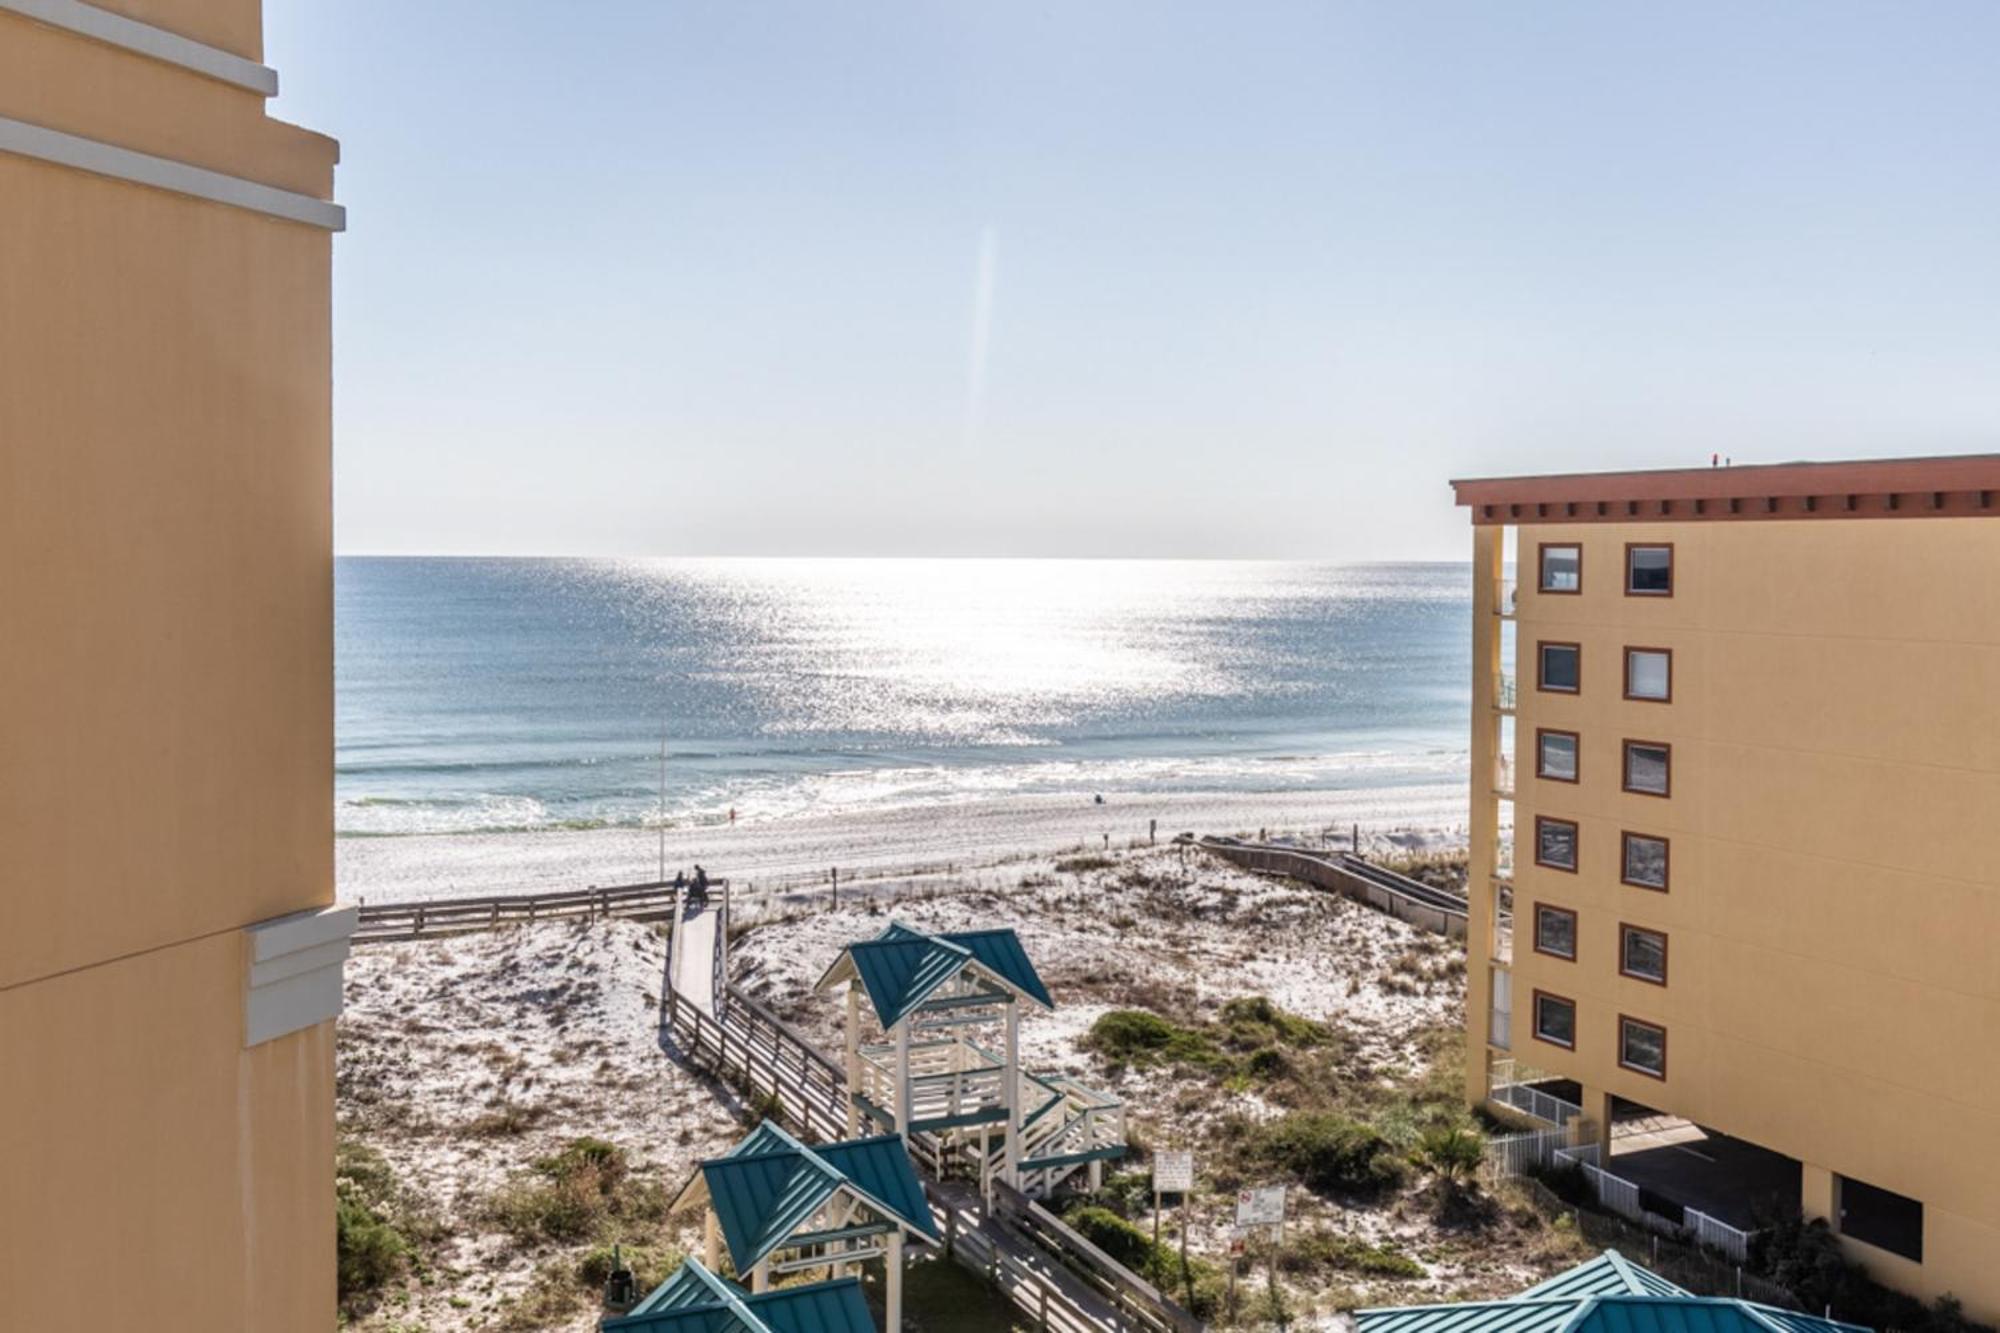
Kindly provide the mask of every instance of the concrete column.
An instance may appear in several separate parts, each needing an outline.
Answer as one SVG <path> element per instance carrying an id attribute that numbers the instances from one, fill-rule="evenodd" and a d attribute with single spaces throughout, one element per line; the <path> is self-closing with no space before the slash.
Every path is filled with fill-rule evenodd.
<path id="1" fill-rule="evenodd" d="M 902 1307 L 904 1255 L 904 1237 L 899 1226 L 888 1234 L 885 1261 L 885 1333 L 899 1333 L 902 1328 Z"/>
<path id="2" fill-rule="evenodd" d="M 1575 1139 L 1578 1146 L 1594 1142 L 1599 1150 L 1599 1167 L 1608 1170 L 1610 1165 L 1611 1141 L 1611 1117 L 1612 1094 L 1600 1088 L 1583 1085 L 1581 1089 L 1581 1104 L 1584 1118 L 1592 1123 L 1590 1133 Z"/>
<path id="3" fill-rule="evenodd" d="M 1837 1227 L 1838 1205 L 1838 1193 L 1835 1175 L 1829 1169 L 1808 1163 L 1801 1163 L 1801 1212 L 1807 1219 L 1820 1218 Z"/>
<path id="4" fill-rule="evenodd" d="M 857 1100 L 862 1091 L 861 1059 L 859 1048 L 861 982 L 857 979 L 849 983 L 846 996 L 845 1066 L 848 1086 L 847 1133 L 850 1138 L 860 1136 L 861 1113 Z"/>

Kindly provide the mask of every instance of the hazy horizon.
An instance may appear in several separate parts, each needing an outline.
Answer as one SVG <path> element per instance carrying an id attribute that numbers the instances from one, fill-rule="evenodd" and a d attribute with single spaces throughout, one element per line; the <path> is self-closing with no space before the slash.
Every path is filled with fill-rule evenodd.
<path id="1" fill-rule="evenodd" d="M 274 112 L 342 140 L 337 192 L 350 214 L 334 258 L 336 547 L 351 554 L 836 555 L 1454 559 L 1469 548 L 1448 477 L 1614 468 L 1970 452 L 2000 442 L 1999 85 L 1989 76 L 2000 13 L 1992 4 L 1543 5 L 1270 3 L 1245 10 L 1121 3 L 1032 11 L 891 3 L 859 10 L 789 3 L 551 6 L 271 2 L 266 56 L 284 77 Z"/>

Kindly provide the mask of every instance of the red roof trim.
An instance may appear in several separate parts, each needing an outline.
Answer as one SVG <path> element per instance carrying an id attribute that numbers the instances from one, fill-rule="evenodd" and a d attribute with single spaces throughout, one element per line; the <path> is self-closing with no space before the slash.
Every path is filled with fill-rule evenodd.
<path id="1" fill-rule="evenodd" d="M 2000 516 L 2000 454 L 1939 457 L 1453 480 L 1457 504 L 1471 507 L 1474 524 L 1521 522 L 1553 523 L 1956 516 Z"/>

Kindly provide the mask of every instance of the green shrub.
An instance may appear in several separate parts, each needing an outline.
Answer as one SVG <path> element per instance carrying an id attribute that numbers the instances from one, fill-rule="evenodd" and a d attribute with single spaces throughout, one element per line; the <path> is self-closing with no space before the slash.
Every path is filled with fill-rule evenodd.
<path id="1" fill-rule="evenodd" d="M 1334 1269 L 1378 1277 L 1399 1278 L 1423 1278 L 1427 1273 L 1419 1263 L 1399 1251 L 1371 1244 L 1359 1238 L 1325 1230 L 1312 1230 L 1287 1240 L 1282 1262 L 1286 1271 L 1304 1273 Z"/>
<path id="2" fill-rule="evenodd" d="M 1319 1193 L 1374 1194 L 1401 1181 L 1404 1169 L 1388 1140 L 1371 1127 L 1335 1113 L 1296 1112 L 1257 1128 L 1253 1148 L 1255 1155 L 1265 1163 L 1294 1175 L 1307 1187 Z"/>
<path id="3" fill-rule="evenodd" d="M 339 1197 L 336 1202 L 337 1295 L 343 1304 L 378 1291 L 402 1274 L 410 1247 L 398 1229 L 358 1199 Z"/>
<path id="4" fill-rule="evenodd" d="M 1146 1232 L 1107 1209 L 1088 1204 L 1069 1211 L 1064 1220 L 1097 1247 L 1177 1301 L 1186 1298 L 1190 1313 L 1203 1317 L 1213 1314 L 1219 1303 L 1224 1279 L 1222 1273 L 1210 1263 L 1191 1259 L 1184 1271 L 1179 1254 L 1167 1245 L 1155 1245 Z"/>
<path id="5" fill-rule="evenodd" d="M 632 1273 L 639 1293 L 647 1293 L 660 1284 L 683 1261 L 680 1252 L 668 1247 L 626 1244 L 619 1246 L 599 1244 L 589 1249 L 577 1263 L 576 1274 L 578 1282 L 588 1289 L 599 1290 L 607 1283 L 614 1266 L 614 1258 L 620 1258 Z"/>
<path id="6" fill-rule="evenodd" d="M 396 1190 L 393 1173 L 379 1151 L 345 1139 L 337 1145 L 335 1166 L 337 1295 L 343 1306 L 379 1291 L 404 1273 L 411 1248 L 407 1237 L 389 1217 Z"/>
<path id="7" fill-rule="evenodd" d="M 1242 1047 L 1262 1046 L 1277 1042 L 1299 1048 L 1315 1047 L 1326 1041 L 1331 1034 L 1328 1026 L 1286 1011 L 1264 996 L 1249 996 L 1230 1000 L 1222 1006 L 1221 1020 L 1230 1030 L 1230 1044 Z"/>
<path id="8" fill-rule="evenodd" d="M 655 1187 L 630 1181 L 625 1150 L 602 1139 L 580 1138 L 554 1154 L 536 1161 L 529 1172 L 503 1186 L 488 1203 L 485 1214 L 496 1226 L 525 1242 L 541 1239 L 572 1242 L 595 1237 L 611 1220 L 646 1220 L 662 1213 L 664 1201 Z"/>
<path id="9" fill-rule="evenodd" d="M 1212 1068 L 1227 1065 L 1227 1060 L 1209 1037 L 1197 1031 L 1178 1026 L 1146 1010 L 1124 1009 L 1108 1011 L 1097 1019 L 1080 1044 L 1110 1060 L 1141 1066 L 1163 1063 Z"/>
<path id="10" fill-rule="evenodd" d="M 1469 1129 L 1442 1124 L 1426 1130 L 1421 1135 L 1414 1157 L 1419 1165 L 1429 1170 L 1448 1185 L 1454 1187 L 1471 1178 L 1478 1169 L 1484 1154 L 1484 1142 L 1479 1134 Z"/>

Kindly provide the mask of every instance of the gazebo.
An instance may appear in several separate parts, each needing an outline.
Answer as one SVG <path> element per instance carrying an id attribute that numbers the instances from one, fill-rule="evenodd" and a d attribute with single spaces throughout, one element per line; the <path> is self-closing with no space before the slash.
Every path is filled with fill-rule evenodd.
<path id="1" fill-rule="evenodd" d="M 940 1238 L 909 1154 L 898 1135 L 886 1135 L 808 1147 L 768 1119 L 754 1129 L 725 1156 L 705 1161 L 672 1203 L 671 1212 L 705 1204 L 704 1264 L 710 1273 L 719 1266 L 725 1244 L 737 1275 L 748 1275 L 752 1295 L 769 1292 L 773 1277 L 825 1266 L 839 1279 L 864 1262 L 879 1258 L 885 1263 L 886 1327 L 900 1328 L 904 1239 L 908 1234 L 935 1241 Z"/>
<path id="2" fill-rule="evenodd" d="M 848 1133 L 860 1133 L 865 1122 L 894 1133 L 930 1155 L 931 1165 L 942 1173 L 947 1150 L 972 1154 L 984 1194 L 995 1177 L 1024 1192 L 1046 1194 L 1075 1170 L 1088 1167 L 1092 1189 L 1098 1186 L 1102 1162 L 1125 1153 L 1123 1102 L 1062 1076 L 1025 1074 L 1019 1058 L 1020 1011 L 1025 1004 L 1052 1011 L 1055 1004 L 1014 931 L 1004 928 L 931 934 L 892 922 L 877 938 L 847 944 L 816 986 L 821 991 L 846 986 L 845 1062 L 849 1094 Z M 864 1042 L 864 994 L 879 1038 Z"/>
<path id="3" fill-rule="evenodd" d="M 699 1261 L 688 1258 L 674 1274 L 622 1316 L 601 1320 L 599 1329 L 624 1333 L 876 1333 L 858 1279 L 850 1277 L 752 1294 L 713 1273 Z"/>

